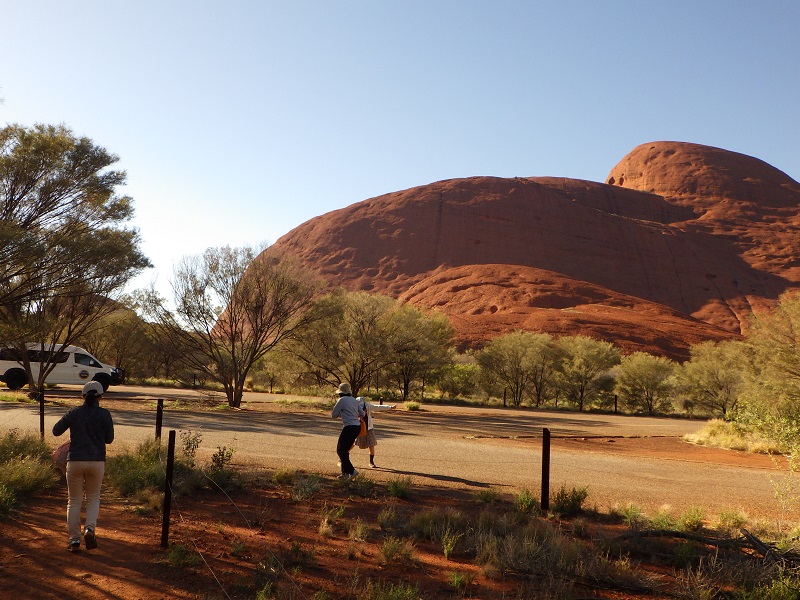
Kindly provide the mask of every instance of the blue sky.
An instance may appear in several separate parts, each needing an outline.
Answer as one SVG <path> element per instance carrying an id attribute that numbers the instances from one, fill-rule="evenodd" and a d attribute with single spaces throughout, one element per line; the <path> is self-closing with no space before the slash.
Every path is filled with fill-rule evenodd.
<path id="1" fill-rule="evenodd" d="M 134 198 L 143 249 L 155 265 L 134 282 L 141 287 L 153 282 L 167 296 L 174 262 L 212 246 L 271 243 L 306 220 L 374 196 L 448 178 L 475 176 L 561 176 L 603 182 L 612 167 L 636 145 L 660 139 L 701 143 L 756 156 L 800 180 L 800 3 L 795 0 L 543 1 L 404 0 L 400 1 L 231 1 L 3 0 L 0 9 L 3 32 L 0 41 L 0 124 L 62 123 L 118 155 L 129 180 L 122 192 Z"/>

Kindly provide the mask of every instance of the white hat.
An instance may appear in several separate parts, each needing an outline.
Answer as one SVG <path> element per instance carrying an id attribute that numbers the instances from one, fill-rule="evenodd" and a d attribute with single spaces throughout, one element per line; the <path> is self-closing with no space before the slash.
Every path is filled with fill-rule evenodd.
<path id="1" fill-rule="evenodd" d="M 90 381 L 85 384 L 82 391 L 82 395 L 85 396 L 92 392 L 93 392 L 98 396 L 102 395 L 105 392 L 101 383 L 97 381 Z"/>

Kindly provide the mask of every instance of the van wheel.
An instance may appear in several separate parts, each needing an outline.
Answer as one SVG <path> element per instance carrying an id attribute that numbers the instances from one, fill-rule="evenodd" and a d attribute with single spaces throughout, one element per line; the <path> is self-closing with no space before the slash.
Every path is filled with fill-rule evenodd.
<path id="1" fill-rule="evenodd" d="M 94 380 L 100 383 L 102 387 L 104 392 L 106 392 L 110 385 L 110 377 L 103 375 L 94 376 Z"/>
<path id="2" fill-rule="evenodd" d="M 27 383 L 27 378 L 24 372 L 18 370 L 14 370 L 6 373 L 5 378 L 6 384 L 9 390 L 18 390 L 24 387 Z"/>

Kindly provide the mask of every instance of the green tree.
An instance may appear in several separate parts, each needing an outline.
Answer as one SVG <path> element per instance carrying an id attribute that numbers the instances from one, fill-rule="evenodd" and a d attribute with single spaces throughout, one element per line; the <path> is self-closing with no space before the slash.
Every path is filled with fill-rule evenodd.
<path id="1" fill-rule="evenodd" d="M 466 397 L 475 393 L 478 388 L 478 383 L 480 376 L 480 368 L 473 355 L 464 354 L 456 354 L 451 349 L 451 359 L 444 367 L 437 372 L 435 383 L 442 398 L 446 396 L 451 398 Z"/>
<path id="2" fill-rule="evenodd" d="M 674 361 L 664 357 L 659 357 L 643 352 L 635 352 L 622 358 L 616 374 L 615 391 L 629 409 L 636 411 L 645 411 L 651 414 L 657 412 L 670 412 L 672 406 L 671 401 L 677 385 L 676 374 L 679 367 Z"/>
<path id="3" fill-rule="evenodd" d="M 72 343 L 93 329 L 99 320 L 117 308 L 116 298 L 128 281 L 150 263 L 139 250 L 138 231 L 121 227 L 133 214 L 132 199 L 117 194 L 117 188 L 125 183 L 125 172 L 107 169 L 119 159 L 87 138 L 78 138 L 63 126 L 36 125 L 32 128 L 10 125 L 0 129 L 0 341 L 23 350 L 26 342 L 36 342 L 50 359 L 41 363 L 38 380 L 33 382 L 26 352 L 21 352 L 31 388 L 41 389 L 45 379 L 54 366 L 56 345 Z"/>
<path id="4" fill-rule="evenodd" d="M 747 340 L 754 353 L 754 357 L 763 389 L 782 404 L 781 411 L 800 414 L 800 292 L 794 291 L 783 294 L 774 310 L 755 319 Z"/>
<path id="5" fill-rule="evenodd" d="M 736 407 L 745 382 L 747 359 L 746 348 L 743 343 L 735 341 L 725 341 L 721 342 L 705 341 L 690 348 L 690 360 L 684 363 L 681 370 L 681 380 L 684 393 L 696 405 L 712 413 L 725 417 Z"/>
<path id="6" fill-rule="evenodd" d="M 316 291 L 311 278 L 296 267 L 293 262 L 275 254 L 249 247 L 235 248 L 208 248 L 201 256 L 184 258 L 176 269 L 173 283 L 175 311 L 169 310 L 154 294 L 146 308 L 148 314 L 160 325 L 153 330 L 163 347 L 176 346 L 180 351 L 178 358 L 187 369 L 222 384 L 230 407 L 240 407 L 246 381 L 252 367 L 272 349 L 295 334 L 308 320 L 307 306 Z"/>
<path id="7" fill-rule="evenodd" d="M 389 297 L 361 292 L 349 292 L 338 290 L 332 294 L 316 299 L 310 311 L 312 317 L 309 324 L 298 337 L 291 351 L 306 364 L 308 371 L 316 377 L 317 381 L 334 387 L 343 382 L 349 383 L 355 395 L 397 362 L 397 357 L 413 348 L 414 337 L 400 327 L 397 315 L 399 303 Z"/>
<path id="8" fill-rule="evenodd" d="M 540 400 L 539 394 L 544 392 L 545 386 L 553 367 L 553 351 L 552 338 L 546 334 L 538 334 L 521 331 L 516 331 L 493 339 L 475 356 L 478 363 L 488 379 L 509 392 L 511 401 L 514 406 L 520 406 L 526 396 L 534 395 L 538 404 Z"/>
<path id="9" fill-rule="evenodd" d="M 391 343 L 395 350 L 394 361 L 387 367 L 387 376 L 396 382 L 401 391 L 403 401 L 408 399 L 413 381 L 424 382 L 449 362 L 449 352 L 452 346 L 454 331 L 447 317 L 439 313 L 427 314 L 409 305 L 399 305 L 392 314 L 393 336 Z"/>
<path id="10" fill-rule="evenodd" d="M 556 342 L 559 353 L 559 360 L 556 370 L 556 384 L 562 396 L 581 411 L 588 405 L 603 399 L 604 395 L 611 391 L 614 381 L 609 371 L 620 362 L 620 351 L 610 343 L 579 335 L 562 337 Z"/>

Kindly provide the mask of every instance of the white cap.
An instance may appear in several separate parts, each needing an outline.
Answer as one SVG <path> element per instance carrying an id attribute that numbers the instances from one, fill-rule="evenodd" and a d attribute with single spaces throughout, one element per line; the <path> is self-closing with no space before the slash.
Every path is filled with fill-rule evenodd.
<path id="1" fill-rule="evenodd" d="M 83 388 L 82 395 L 85 396 L 92 392 L 99 396 L 103 394 L 104 390 L 102 384 L 97 381 L 90 381 L 85 384 Z"/>

